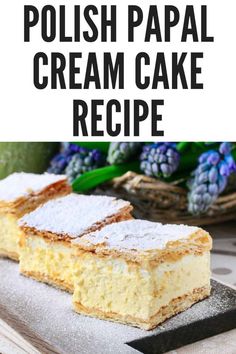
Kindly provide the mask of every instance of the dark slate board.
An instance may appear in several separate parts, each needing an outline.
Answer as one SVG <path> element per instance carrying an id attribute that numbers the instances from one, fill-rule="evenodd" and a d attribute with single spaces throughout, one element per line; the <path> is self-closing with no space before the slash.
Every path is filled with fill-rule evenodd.
<path id="1" fill-rule="evenodd" d="M 126 344 L 145 354 L 160 354 L 206 338 L 236 328 L 236 290 L 226 286 L 216 281 L 212 280 L 212 293 L 210 297 L 196 304 L 189 309 L 164 322 L 160 327 L 148 333 L 149 335 Z"/>

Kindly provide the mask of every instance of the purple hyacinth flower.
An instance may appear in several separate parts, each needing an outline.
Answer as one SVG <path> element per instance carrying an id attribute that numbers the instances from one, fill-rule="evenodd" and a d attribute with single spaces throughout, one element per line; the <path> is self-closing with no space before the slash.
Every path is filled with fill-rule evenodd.
<path id="1" fill-rule="evenodd" d="M 197 194 L 204 194 L 207 190 L 207 186 L 204 184 L 199 184 L 201 185 L 197 185 L 195 191 Z"/>
<path id="2" fill-rule="evenodd" d="M 218 176 L 218 169 L 215 167 L 211 167 L 209 172 L 208 175 L 209 182 L 214 184 L 215 183 L 217 182 Z"/>
<path id="3" fill-rule="evenodd" d="M 199 174 L 197 179 L 199 184 L 200 184 L 204 183 L 208 181 L 208 172 L 206 172 L 208 171 L 204 172 L 200 174 Z"/>
<path id="4" fill-rule="evenodd" d="M 230 153 L 232 149 L 232 144 L 229 142 L 225 142 L 221 143 L 221 144 L 219 148 L 220 153 L 224 155 L 226 155 L 230 154 Z"/>
<path id="5" fill-rule="evenodd" d="M 209 156 L 209 151 L 206 152 L 201 154 L 198 160 L 200 164 L 202 164 L 206 162 L 207 162 L 207 160 Z"/>
<path id="6" fill-rule="evenodd" d="M 227 178 L 230 174 L 230 169 L 228 165 L 225 161 L 221 161 L 219 165 L 219 171 L 221 176 L 226 176 Z"/>
<path id="7" fill-rule="evenodd" d="M 219 163 L 220 159 L 220 154 L 217 152 L 212 151 L 214 152 L 210 153 L 207 159 L 207 161 L 208 163 L 213 165 L 215 166 Z"/>
<path id="8" fill-rule="evenodd" d="M 224 190 L 227 184 L 227 177 L 225 176 L 221 176 L 220 174 L 218 183 L 219 193 L 222 193 Z"/>
<path id="9" fill-rule="evenodd" d="M 231 153 L 232 147 L 232 143 L 221 143 L 218 151 L 210 150 L 202 154 L 199 158 L 199 164 L 191 175 L 191 178 L 187 185 L 189 189 L 188 198 L 188 208 L 191 213 L 196 214 L 200 214 L 207 211 L 211 205 L 225 189 L 227 185 L 228 178 L 232 172 L 236 171 L 236 164 Z"/>
<path id="10" fill-rule="evenodd" d="M 214 195 L 218 196 L 219 190 L 218 185 L 216 183 L 212 183 L 214 184 L 210 184 L 208 187 L 208 189 L 209 193 L 213 196 Z"/>
<path id="11" fill-rule="evenodd" d="M 230 173 L 232 173 L 236 171 L 236 162 L 235 162 L 233 157 L 230 153 L 230 155 L 226 155 L 224 159 L 228 166 L 230 170 Z"/>
<path id="12" fill-rule="evenodd" d="M 179 165 L 180 157 L 179 153 L 176 149 L 176 143 L 171 143 L 156 143 L 144 146 L 143 151 L 140 156 L 140 162 L 141 160 L 140 166 L 141 170 L 148 176 L 161 177 L 168 177 L 172 175 L 177 169 Z"/>

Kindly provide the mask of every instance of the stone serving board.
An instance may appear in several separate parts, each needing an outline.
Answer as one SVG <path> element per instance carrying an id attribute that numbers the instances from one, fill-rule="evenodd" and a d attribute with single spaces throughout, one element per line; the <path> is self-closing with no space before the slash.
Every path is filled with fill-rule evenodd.
<path id="1" fill-rule="evenodd" d="M 24 277 L 18 273 L 18 264 L 0 258 L 0 319 L 17 331 L 27 342 L 30 348 L 31 344 L 40 353 L 92 354 L 146 353 L 163 353 L 211 336 L 236 328 L 236 290 L 212 280 L 212 293 L 211 297 L 196 304 L 188 310 L 168 320 L 156 329 L 148 332 L 143 330 L 119 324 L 78 315 L 71 310 L 71 295 L 43 284 Z M 1 321 L 0 323 L 0 337 L 1 335 Z M 26 350 L 25 352 L 34 353 Z"/>

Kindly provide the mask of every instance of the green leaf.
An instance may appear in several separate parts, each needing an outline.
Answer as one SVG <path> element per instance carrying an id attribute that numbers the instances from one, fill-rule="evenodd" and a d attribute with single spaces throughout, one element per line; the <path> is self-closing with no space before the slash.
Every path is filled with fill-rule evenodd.
<path id="1" fill-rule="evenodd" d="M 236 148 L 233 148 L 232 153 L 232 155 L 236 163 Z"/>
<path id="2" fill-rule="evenodd" d="M 73 182 L 72 187 L 75 192 L 84 192 L 94 188 L 98 185 L 102 183 L 106 182 L 116 177 L 118 177 L 122 175 L 128 171 L 131 171 L 140 172 L 139 165 L 139 161 L 134 161 L 136 162 L 122 164 L 118 165 L 113 165 L 104 167 L 87 172 L 83 174 L 79 177 Z"/>
<path id="3" fill-rule="evenodd" d="M 181 156 L 180 163 L 178 170 L 179 171 L 190 170 L 194 169 L 197 165 L 198 163 L 198 159 L 200 154 L 198 153 L 194 153 L 190 152 L 192 153 L 184 154 L 185 155 Z"/>
<path id="4" fill-rule="evenodd" d="M 110 143 L 108 142 L 72 142 L 72 143 L 88 149 L 97 149 L 106 154 L 107 154 L 109 147 Z"/>
<path id="5" fill-rule="evenodd" d="M 186 150 L 190 148 L 191 143 L 189 142 L 180 142 L 178 143 L 177 144 L 176 149 L 181 153 L 185 152 Z"/>
<path id="6" fill-rule="evenodd" d="M 204 150 L 206 147 L 207 151 L 209 148 L 210 147 L 206 146 L 204 142 L 194 142 L 195 145 L 199 147 L 199 148 Z"/>

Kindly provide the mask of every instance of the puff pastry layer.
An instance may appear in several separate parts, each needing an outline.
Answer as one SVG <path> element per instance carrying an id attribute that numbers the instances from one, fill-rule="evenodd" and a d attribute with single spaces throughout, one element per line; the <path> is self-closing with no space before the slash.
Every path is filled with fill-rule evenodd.
<path id="1" fill-rule="evenodd" d="M 129 202 L 105 196 L 89 196 L 73 194 L 50 201 L 29 214 L 24 216 L 20 221 L 20 227 L 23 232 L 21 237 L 20 246 L 20 272 L 25 275 L 50 284 L 68 291 L 73 292 L 74 287 L 73 284 L 74 251 L 77 249 L 71 241 L 93 231 L 101 229 L 103 226 L 131 218 L 130 212 L 132 208 Z"/>
<path id="2" fill-rule="evenodd" d="M 139 220 L 130 220 L 107 226 L 100 230 L 86 235 L 73 241 L 75 248 L 74 257 L 75 261 L 74 266 L 74 285 L 73 304 L 76 312 L 133 325 L 145 329 L 152 329 L 166 319 L 181 311 L 186 309 L 196 302 L 210 295 L 210 259 L 211 239 L 208 233 L 199 228 L 180 225 L 167 225 Z"/>
<path id="3" fill-rule="evenodd" d="M 19 240 L 20 230 L 17 224 L 17 220 L 24 215 L 38 207 L 41 204 L 56 197 L 65 195 L 71 192 L 71 188 L 67 182 L 66 176 L 60 175 L 46 174 L 40 175 L 28 173 L 15 173 L 0 181 L 0 255 L 8 257 L 15 260 L 19 260 L 19 249 L 18 244 Z"/>

